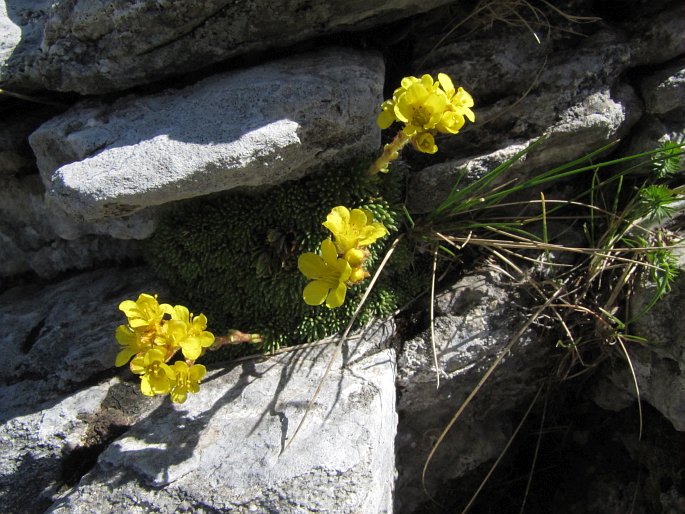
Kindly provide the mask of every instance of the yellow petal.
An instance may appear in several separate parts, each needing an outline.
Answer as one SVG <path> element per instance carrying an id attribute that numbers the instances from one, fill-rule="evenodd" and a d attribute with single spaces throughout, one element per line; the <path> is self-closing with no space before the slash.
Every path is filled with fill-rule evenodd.
<path id="1" fill-rule="evenodd" d="M 135 352 L 129 348 L 125 348 L 119 352 L 116 357 L 115 362 L 115 367 L 120 367 L 126 364 L 135 354 Z"/>
<path id="2" fill-rule="evenodd" d="M 303 298 L 306 304 L 315 306 L 320 305 L 325 301 L 329 291 L 330 291 L 330 285 L 323 281 L 319 280 L 314 280 L 305 287 L 303 293 Z"/>
<path id="3" fill-rule="evenodd" d="M 190 368 L 189 373 L 190 379 L 194 382 L 198 382 L 203 379 L 206 374 L 206 369 L 204 365 L 199 364 L 195 364 Z"/>
<path id="4" fill-rule="evenodd" d="M 133 359 L 130 364 L 130 368 L 133 373 L 139 375 L 145 373 L 146 367 L 144 360 L 144 355 L 139 355 Z"/>
<path id="5" fill-rule="evenodd" d="M 125 346 L 132 346 L 136 345 L 138 334 L 125 325 L 121 325 L 116 328 L 115 334 L 115 338 L 120 345 Z"/>
<path id="6" fill-rule="evenodd" d="M 175 305 L 171 314 L 172 319 L 185 322 L 190 322 L 190 313 L 188 308 L 182 305 Z"/>
<path id="7" fill-rule="evenodd" d="M 337 276 L 333 279 L 341 282 L 345 282 L 349 277 L 352 269 L 349 263 L 344 259 L 339 259 L 334 266 Z"/>
<path id="8" fill-rule="evenodd" d="M 298 258 L 298 268 L 308 279 L 315 279 L 324 276 L 325 272 L 325 264 L 323 260 L 319 255 L 310 252 L 300 255 Z"/>
<path id="9" fill-rule="evenodd" d="M 206 331 L 204 331 L 199 335 L 201 345 L 203 348 L 207 348 L 212 346 L 214 344 L 215 338 L 214 334 L 210 332 Z"/>
<path id="10" fill-rule="evenodd" d="M 162 370 L 166 376 L 169 380 L 174 380 L 176 377 L 176 375 L 172 368 L 168 365 L 164 363 L 162 363 L 159 365 Z"/>
<path id="11" fill-rule="evenodd" d="M 153 396 L 154 394 L 148 376 L 143 376 L 141 380 L 141 393 L 147 396 Z"/>
<path id="12" fill-rule="evenodd" d="M 359 244 L 363 246 L 367 246 L 374 243 L 378 239 L 387 235 L 388 232 L 385 226 L 380 223 L 376 222 L 364 228 L 363 237 L 359 239 Z"/>
<path id="13" fill-rule="evenodd" d="M 350 217 L 350 212 L 345 206 L 339 206 L 332 209 L 323 225 L 325 227 L 335 236 L 344 231 Z"/>
<path id="14" fill-rule="evenodd" d="M 185 388 L 175 388 L 170 391 L 170 396 L 172 403 L 181 404 L 185 402 L 187 398 L 187 392 Z"/>
<path id="15" fill-rule="evenodd" d="M 127 317 L 131 317 L 139 314 L 137 305 L 134 301 L 130 300 L 124 300 L 119 304 L 119 308 Z"/>
<path id="16" fill-rule="evenodd" d="M 404 77 L 401 81 L 401 87 L 407 90 L 410 86 L 419 81 L 420 80 L 415 77 L 411 76 L 407 77 Z"/>
<path id="17" fill-rule="evenodd" d="M 199 339 L 196 337 L 190 336 L 185 339 L 181 344 L 182 351 L 185 358 L 191 360 L 195 360 L 201 356 L 202 350 L 202 346 Z"/>
<path id="18" fill-rule="evenodd" d="M 326 264 L 331 265 L 335 265 L 338 260 L 338 252 L 334 243 L 329 239 L 327 239 L 322 242 L 321 247 L 321 251 L 323 260 Z"/>
<path id="19" fill-rule="evenodd" d="M 337 287 L 330 291 L 326 299 L 326 306 L 329 308 L 335 308 L 341 306 L 344 302 L 346 294 L 347 288 L 344 283 L 340 283 Z"/>
<path id="20" fill-rule="evenodd" d="M 353 209 L 350 214 L 350 224 L 356 228 L 359 229 L 363 228 L 367 223 L 367 217 L 365 211 L 361 209 Z"/>
<path id="21" fill-rule="evenodd" d="M 395 121 L 395 117 L 392 110 L 388 109 L 389 110 L 384 110 L 378 115 L 377 120 L 377 124 L 380 129 L 384 130 L 391 126 L 394 121 Z"/>
<path id="22" fill-rule="evenodd" d="M 141 391 L 143 388 L 143 383 L 147 383 L 147 386 L 152 393 L 157 394 L 167 394 L 170 389 L 170 384 L 168 378 L 163 374 L 155 374 L 153 375 L 145 375 L 141 383 Z M 146 394 L 144 390 L 142 394 Z"/>
<path id="23" fill-rule="evenodd" d="M 455 93 L 455 89 L 452 81 L 450 77 L 443 73 L 438 73 L 438 80 L 440 85 L 447 95 L 450 99 Z"/>

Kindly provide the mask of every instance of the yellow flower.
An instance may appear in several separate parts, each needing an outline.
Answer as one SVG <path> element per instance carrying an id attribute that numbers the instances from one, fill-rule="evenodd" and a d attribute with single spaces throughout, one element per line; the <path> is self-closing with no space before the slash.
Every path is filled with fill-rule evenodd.
<path id="1" fill-rule="evenodd" d="M 328 214 L 327 219 L 323 224 L 326 228 L 330 230 L 335 239 L 335 245 L 339 255 L 346 255 L 349 250 L 355 249 L 372 244 L 379 238 L 387 235 L 388 231 L 381 223 L 373 221 L 373 214 L 367 210 L 359 209 L 348 210 L 345 206 L 337 206 Z M 352 262 L 352 266 L 359 265 Z"/>
<path id="2" fill-rule="evenodd" d="M 206 373 L 206 369 L 203 365 L 195 364 L 189 367 L 187 363 L 183 361 L 178 361 L 173 364 L 172 368 L 175 374 L 175 381 L 170 390 L 170 396 L 173 403 L 185 403 L 188 392 L 196 393 L 199 392 L 199 384 Z"/>
<path id="3" fill-rule="evenodd" d="M 122 348 L 116 357 L 115 366 L 119 367 L 124 365 L 136 354 L 146 351 L 152 347 L 151 340 L 147 337 L 143 337 L 140 332 L 135 331 L 126 325 L 121 325 L 116 329 L 115 336 L 116 340 Z"/>
<path id="4" fill-rule="evenodd" d="M 206 331 L 207 325 L 207 317 L 203 314 L 193 316 L 185 306 L 177 305 L 173 307 L 171 314 L 171 319 L 165 326 L 167 335 L 175 348 L 181 347 L 185 359 L 194 360 L 200 357 L 204 349 L 210 347 L 214 342 L 214 335 L 210 332 Z"/>
<path id="5" fill-rule="evenodd" d="M 369 253 L 366 249 L 363 250 L 359 248 L 350 248 L 344 255 L 345 260 L 349 263 L 352 268 L 361 266 L 365 259 L 368 257 Z"/>
<path id="6" fill-rule="evenodd" d="M 388 128 L 393 122 L 398 121 L 394 113 L 394 102 L 391 100 L 385 100 L 381 105 L 381 112 L 378 116 L 377 121 L 378 126 L 383 130 Z"/>
<path id="7" fill-rule="evenodd" d="M 298 257 L 298 269 L 308 278 L 312 280 L 303 290 L 303 300 L 309 305 L 319 305 L 325 302 L 327 307 L 332 308 L 341 306 L 345 299 L 347 288 L 345 284 L 351 273 L 351 267 L 345 259 L 338 258 L 338 253 L 332 241 L 325 239 L 321 245 L 321 256 L 313 253 L 306 253 Z"/>
<path id="8" fill-rule="evenodd" d="M 129 325 L 132 329 L 145 331 L 151 328 L 155 328 L 159 326 L 165 314 L 170 313 L 172 307 L 167 304 L 159 304 L 156 297 L 146 294 L 141 294 L 135 302 L 131 300 L 126 300 L 120 303 L 119 308 L 127 316 Z"/>
<path id="9" fill-rule="evenodd" d="M 474 101 L 470 94 L 460 87 L 456 91 L 450 77 L 443 73 L 439 73 L 438 76 L 439 83 L 449 99 L 451 111 L 463 117 L 465 116 L 470 122 L 475 122 L 475 115 L 470 108 L 474 106 Z"/>
<path id="10" fill-rule="evenodd" d="M 362 267 L 356 267 L 352 269 L 351 274 L 349 278 L 349 284 L 355 284 L 362 281 L 370 276 L 370 273 Z"/>
<path id="11" fill-rule="evenodd" d="M 435 143 L 434 136 L 427 132 L 417 134 L 412 140 L 412 143 L 415 149 L 421 152 L 431 154 L 436 153 L 438 149 Z"/>
<path id="12" fill-rule="evenodd" d="M 427 73 L 420 78 L 406 77 L 402 80 L 400 88 L 396 89 L 391 100 L 384 101 L 381 105 L 381 111 L 377 119 L 378 126 L 382 129 L 388 128 L 395 121 L 404 123 L 403 133 L 410 137 L 415 148 L 424 153 L 434 153 L 438 150 L 433 137 L 436 133 L 455 134 L 465 125 L 465 118 L 474 123 L 476 117 L 471 108 L 474 104 L 472 96 L 461 87 L 455 88 L 449 76 L 439 72 L 437 82 Z M 394 151 L 392 147 L 384 159 L 388 161 L 394 160 Z M 395 144 L 400 149 L 407 141 L 399 139 Z M 374 171 L 385 168 L 381 166 Z"/>
<path id="13" fill-rule="evenodd" d="M 168 394 L 175 379 L 175 373 L 172 368 L 165 363 L 165 355 L 163 351 L 157 348 L 153 348 L 144 353 L 137 356 L 131 361 L 130 368 L 132 372 L 141 376 L 141 391 L 144 395 L 148 396 Z"/>

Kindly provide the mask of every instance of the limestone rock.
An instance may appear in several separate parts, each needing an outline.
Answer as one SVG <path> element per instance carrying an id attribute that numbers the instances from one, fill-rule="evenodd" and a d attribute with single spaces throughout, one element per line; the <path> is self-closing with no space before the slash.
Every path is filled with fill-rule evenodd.
<path id="1" fill-rule="evenodd" d="M 643 79 L 641 83 L 641 90 L 646 112 L 656 114 L 665 113 L 675 109 L 685 107 L 685 59 L 680 59 L 678 62 L 659 71 Z"/>
<path id="2" fill-rule="evenodd" d="M 45 393 L 54 395 L 71 389 L 111 371 L 118 348 L 114 338 L 114 332 L 117 326 L 125 322 L 125 318 L 117 306 L 123 299 L 136 299 L 141 292 L 165 294 L 165 290 L 146 268 L 133 268 L 128 270 L 105 269 L 81 274 L 53 285 L 42 287 L 38 285 L 13 288 L 0 295 L 0 320 L 5 329 L 0 337 L 4 365 L 0 371 L 0 384 L 13 384 L 26 379 L 41 380 Z"/>
<path id="3" fill-rule="evenodd" d="M 298 424 L 331 356 L 332 346 L 309 347 L 263 360 L 245 361 L 231 368 L 215 370 L 204 381 L 198 394 L 190 396 L 185 404 L 177 406 L 166 403 L 112 444 L 100 455 L 96 467 L 75 487 L 54 504 L 49 511 L 73 513 L 120 510 L 142 512 L 152 506 L 159 512 L 193 511 L 280 512 L 323 512 L 364 513 L 390 512 L 394 472 L 394 439 L 396 426 L 393 352 L 376 348 L 388 335 L 381 326 L 380 332 L 349 344 L 334 364 L 321 392 L 301 430 L 288 448 L 283 449 Z"/>
<path id="4" fill-rule="evenodd" d="M 647 114 L 641 119 L 639 124 L 631 131 L 629 143 L 625 152 L 626 155 L 657 149 L 664 143 L 669 141 L 674 142 L 685 141 L 685 106 L 662 114 Z"/>
<path id="5" fill-rule="evenodd" d="M 109 389 L 109 383 L 88 388 L 59 401 L 36 406 L 34 411 L 18 413 L 7 405 L 4 388 L 0 387 L 0 478 L 0 500 L 3 504 L 3 512 L 11 513 L 34 512 L 42 511 L 52 503 L 52 498 L 62 484 L 63 476 L 62 460 L 65 455 L 82 444 L 88 431 L 87 417 L 97 412 Z"/>
<path id="6" fill-rule="evenodd" d="M 525 179 L 576 159 L 627 133 L 629 128 L 637 122 L 641 114 L 639 102 L 632 88 L 626 85 L 620 85 L 613 89 L 604 89 L 593 93 L 554 116 L 555 120 L 549 115 L 560 108 L 554 105 L 554 95 L 546 95 L 537 109 L 533 110 L 526 121 L 538 125 L 542 131 L 539 135 L 545 135 L 545 140 L 523 158 L 515 163 L 493 186 L 516 178 Z M 536 140 L 508 141 L 509 144 L 493 152 L 454 159 L 427 167 L 412 176 L 408 197 L 408 206 L 416 212 L 429 212 L 445 199 L 459 178 L 462 186 L 482 177 L 535 141 Z M 445 141 L 446 153 L 452 153 L 448 145 L 455 142 Z M 485 110 L 489 112 L 497 111 L 500 107 L 493 107 Z M 551 123 L 547 128 L 542 127 L 547 123 Z"/>
<path id="7" fill-rule="evenodd" d="M 120 261 L 136 257 L 139 253 L 135 242 L 114 240 L 110 237 L 85 236 L 80 237 L 82 230 L 74 233 L 73 227 L 78 225 L 69 219 L 65 222 L 45 205 L 44 188 L 38 174 L 15 177 L 0 177 L 0 269 L 0 277 L 9 277 L 24 272 L 31 271 L 43 278 L 49 278 L 68 270 L 86 268 L 103 261 Z M 119 234 L 113 228 L 123 225 L 126 220 L 116 220 L 110 225 L 110 231 Z M 64 241 L 63 236 L 76 236 Z M 137 228 L 145 225 L 136 223 Z M 131 234 L 130 228 L 125 234 Z"/>
<path id="8" fill-rule="evenodd" d="M 634 324 L 634 329 L 637 335 L 644 337 L 648 341 L 643 345 L 634 344 L 628 347 L 632 367 L 636 376 L 640 392 L 640 398 L 653 406 L 679 431 L 685 431 L 685 346 L 685 322 L 682 315 L 685 310 L 685 276 L 682 271 L 685 267 L 685 251 L 681 248 L 675 250 L 679 257 L 681 272 L 672 285 L 672 290 L 645 313 L 641 314 L 646 306 L 652 299 L 655 292 L 655 285 L 646 283 L 638 290 L 631 304 L 632 314 L 637 320 Z M 631 403 L 626 397 L 627 394 L 635 398 L 637 394 L 629 365 L 624 359 L 617 359 L 609 365 L 605 366 L 605 373 L 594 395 L 595 402 L 605 408 L 613 404 L 619 409 Z"/>
<path id="9" fill-rule="evenodd" d="M 521 163 L 516 165 L 505 179 L 512 180 L 513 176 L 526 177 L 576 159 L 608 142 L 625 136 L 642 114 L 641 102 L 630 85 L 616 81 L 629 63 L 630 49 L 620 34 L 608 27 L 602 27 L 593 34 L 578 41 L 578 46 L 571 50 L 553 39 L 538 46 L 528 33 L 524 38 L 521 30 L 480 31 L 473 36 L 445 46 L 431 54 L 425 65 L 430 73 L 446 72 L 475 97 L 476 124 L 469 124 L 459 135 L 436 138 L 443 161 L 419 172 L 413 179 L 411 205 L 426 213 L 447 195 L 459 175 L 465 172 L 468 179 L 478 178 L 541 136 L 546 135 L 547 139 Z M 429 192 L 433 184 L 439 184 L 440 188 Z M 498 55 L 493 60 L 486 55 Z"/>
<path id="10" fill-rule="evenodd" d="M 430 449 L 440 433 L 492 363 L 496 356 L 526 321 L 516 307 L 511 292 L 495 284 L 494 277 L 485 274 L 469 274 L 438 298 L 436 309 L 435 340 L 441 386 L 437 389 L 429 331 L 405 343 L 403 352 L 398 358 L 398 414 L 401 420 L 397 436 L 398 476 L 396 493 L 398 511 L 415 513 L 418 505 L 427 501 L 419 478 Z M 531 398 L 536 390 L 536 379 L 548 365 L 549 349 L 531 330 L 525 332 L 445 439 L 435 455 L 428 469 L 426 484 L 428 491 L 434 493 L 444 484 L 471 471 L 483 463 L 497 457 L 511 434 L 512 428 L 505 413 Z"/>
<path id="11" fill-rule="evenodd" d="M 371 154 L 379 145 L 375 114 L 381 99 L 383 63 L 377 54 L 346 50 L 327 50 L 270 63 L 250 69 L 213 76 L 187 88 L 144 97 L 127 97 L 109 106 L 99 102 L 86 102 L 43 125 L 30 138 L 49 196 L 74 217 L 88 221 L 125 216 L 146 207 L 239 187 L 273 184 L 301 177 L 316 167 L 330 166 L 350 158 Z"/>
<path id="12" fill-rule="evenodd" d="M 446 4 L 450 0 L 397 0 L 391 3 L 382 1 L 332 0 L 299 1 L 276 4 L 264 0 L 248 2 L 228 2 L 224 0 L 177 2 L 146 0 L 140 2 L 81 0 L 77 2 L 11 2 L 0 6 L 0 81 L 17 87 L 97 94 L 124 89 L 204 67 L 240 55 L 288 45 L 318 36 L 344 31 L 356 31 L 384 24 Z"/>
<path id="13" fill-rule="evenodd" d="M 661 2 L 646 2 L 641 6 L 631 10 L 626 22 L 621 24 L 621 28 L 629 34 L 630 52 L 631 56 L 630 61 L 631 67 L 664 63 L 670 60 L 685 54 L 685 40 L 682 36 L 685 31 L 685 18 L 682 14 L 682 4 L 677 1 L 667 1 Z"/>
<path id="14" fill-rule="evenodd" d="M 26 108 L 25 101 L 14 105 L 2 105 L 2 122 L 0 126 L 0 176 L 25 174 L 35 172 L 35 160 L 28 143 L 28 136 L 40 125 L 59 112 L 59 109 L 52 107 Z"/>
<path id="15" fill-rule="evenodd" d="M 130 426 L 159 406 L 161 397 L 149 398 L 141 396 L 137 383 L 114 378 L 95 385 L 86 387 L 65 397 L 50 398 L 49 381 L 27 380 L 6 386 L 0 386 L 0 499 L 3 503 L 3 512 L 21 514 L 28 512 L 42 512 L 52 504 L 56 495 L 74 485 L 95 463 L 97 456 L 107 444 L 120 435 Z"/>

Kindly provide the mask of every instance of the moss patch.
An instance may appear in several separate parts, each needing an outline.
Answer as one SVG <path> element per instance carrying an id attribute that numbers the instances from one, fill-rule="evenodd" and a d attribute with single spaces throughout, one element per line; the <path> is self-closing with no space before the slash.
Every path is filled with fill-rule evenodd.
<path id="1" fill-rule="evenodd" d="M 302 252 L 317 251 L 322 240 L 330 235 L 322 225 L 328 212 L 337 205 L 367 208 L 391 230 L 391 235 L 370 248 L 372 253 L 368 268 L 372 271 L 398 229 L 403 181 L 400 173 L 371 177 L 366 176 L 368 161 L 334 170 L 323 170 L 296 182 L 287 183 L 259 192 L 232 192 L 187 202 L 165 217 L 146 249 L 146 258 L 159 276 L 169 282 L 177 302 L 185 304 L 195 312 L 204 312 L 210 320 L 210 328 L 217 336 L 230 328 L 262 333 L 266 338 L 264 350 L 272 350 L 280 346 L 311 342 L 340 331 L 348 322 L 362 295 L 368 281 L 349 289 L 345 305 L 336 309 L 306 306 L 301 297 L 307 279 L 297 270 L 297 258 Z M 369 298 L 357 323 L 364 324 L 372 317 L 388 315 L 427 285 L 426 273 L 416 273 L 409 249 L 400 247 Z"/>

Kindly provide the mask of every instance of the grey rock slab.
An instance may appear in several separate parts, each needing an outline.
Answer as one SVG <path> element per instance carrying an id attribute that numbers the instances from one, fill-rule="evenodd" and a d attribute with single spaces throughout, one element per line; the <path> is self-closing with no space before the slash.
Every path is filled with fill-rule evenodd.
<path id="1" fill-rule="evenodd" d="M 641 82 L 640 87 L 645 105 L 645 111 L 649 113 L 658 114 L 668 112 L 678 108 L 685 108 L 685 59 L 680 59 L 679 61 L 645 78 Z"/>
<path id="2" fill-rule="evenodd" d="M 0 123 L 0 176 L 7 175 L 27 174 L 35 171 L 35 159 L 28 143 L 28 136 L 39 126 L 61 110 L 53 107 L 35 106 L 27 107 L 25 101 L 17 101 L 14 106 L 5 104 L 2 111 L 2 123 Z"/>
<path id="3" fill-rule="evenodd" d="M 642 104 L 632 87 L 619 79 L 630 63 L 630 48 L 623 35 L 609 26 L 599 25 L 595 33 L 585 38 L 579 38 L 572 49 L 559 33 L 537 46 L 525 30 L 482 30 L 436 51 L 427 61 L 425 70 L 434 75 L 441 71 L 448 74 L 474 96 L 476 122 L 468 125 L 459 135 L 435 138 L 439 149 L 437 157 L 449 162 L 453 169 L 467 165 L 470 160 L 489 161 L 494 149 L 509 154 L 508 146 L 526 144 L 544 135 L 549 136 L 535 153 L 528 156 L 523 172 L 529 175 L 578 158 L 612 140 L 624 137 L 639 120 L 642 113 Z M 418 203 L 429 207 L 434 204 L 421 198 Z M 489 50 L 502 57 L 491 60 Z M 445 196 L 448 190 L 436 192 L 436 197 Z M 427 174 L 435 175 L 435 168 Z"/>
<path id="4" fill-rule="evenodd" d="M 520 300 L 512 289 L 499 284 L 497 275 L 489 273 L 473 273 L 466 276 L 436 299 L 435 344 L 441 387 L 437 386 L 430 330 L 404 343 L 403 352 L 398 355 L 398 413 L 400 421 L 397 440 L 398 478 L 396 489 L 396 509 L 401 512 L 416 512 L 420 505 L 429 502 L 421 483 L 421 474 L 430 450 L 443 429 L 498 355 L 526 321 Z M 533 397 L 538 385 L 536 380 L 546 372 L 552 347 L 528 328 L 492 375 L 447 436 L 431 461 L 426 477 L 426 489 L 433 495 L 453 479 L 463 476 L 484 463 L 497 457 L 513 431 L 508 413 Z"/>
<path id="5" fill-rule="evenodd" d="M 76 219 L 91 221 L 128 215 L 143 208 L 243 186 L 271 185 L 298 178 L 313 170 L 373 153 L 379 147 L 379 131 L 374 121 L 381 99 L 384 66 L 379 54 L 351 50 L 329 49 L 324 51 L 296 56 L 239 71 L 214 76 L 182 89 L 141 97 L 128 97 L 109 105 L 96 101 L 81 104 L 41 126 L 30 138 L 49 196 Z"/>
<path id="6" fill-rule="evenodd" d="M 631 132 L 625 152 L 628 155 L 656 149 L 666 142 L 672 142 L 685 141 L 685 107 L 681 107 L 662 114 L 645 114 Z"/>
<path id="7" fill-rule="evenodd" d="M 87 268 L 104 261 L 114 262 L 137 257 L 139 252 L 135 241 L 120 241 L 108 236 L 82 235 L 83 232 L 89 233 L 93 230 L 79 230 L 74 233 L 74 227 L 79 228 L 70 218 L 60 217 L 46 205 L 44 186 L 38 174 L 0 177 L 0 261 L 0 277 L 9 277 L 24 272 L 31 271 L 43 278 L 51 278 L 64 271 Z M 131 221 L 122 219 L 109 223 L 109 232 L 120 234 L 115 228 L 122 226 L 126 228 Z M 128 235 L 133 230 L 125 230 Z M 135 224 L 136 228 L 143 224 Z M 69 235 L 68 240 L 62 238 Z"/>
<path id="8" fill-rule="evenodd" d="M 413 175 L 410 179 L 411 186 L 407 191 L 406 205 L 412 213 L 428 213 L 440 205 L 449 195 L 457 181 L 463 185 L 474 182 L 483 177 L 502 163 L 513 157 L 528 146 L 527 144 L 512 144 L 506 147 L 487 154 L 474 157 L 443 162 L 426 167 Z M 509 172 L 503 180 L 509 180 L 513 174 L 521 173 L 526 163 L 526 156 L 513 163 Z"/>
<path id="9" fill-rule="evenodd" d="M 394 473 L 394 443 L 396 423 L 394 375 L 395 361 L 393 351 L 377 348 L 392 332 L 392 328 L 376 325 L 374 330 L 347 344 L 335 361 L 319 395 L 299 433 L 285 450 L 324 372 L 333 350 L 331 345 L 309 347 L 261 360 L 245 361 L 227 369 L 216 369 L 203 381 L 199 394 L 191 395 L 184 405 L 175 406 L 167 402 L 102 452 L 94 469 L 71 491 L 53 505 L 50 512 L 157 512 L 315 512 L 369 513 L 390 512 Z"/>
<path id="10" fill-rule="evenodd" d="M 5 513 L 42 512 L 52 504 L 58 493 L 67 490 L 95 463 L 99 451 L 138 420 L 159 406 L 159 399 L 141 398 L 137 384 L 114 378 L 96 385 L 87 387 L 66 396 L 45 400 L 50 396 L 48 381 L 28 380 L 8 386 L 0 386 L 0 499 Z"/>
<path id="11" fill-rule="evenodd" d="M 672 285 L 671 290 L 645 314 L 638 319 L 635 325 L 635 332 L 650 341 L 642 346 L 631 347 L 632 362 L 640 389 L 640 396 L 662 413 L 673 425 L 676 430 L 685 432 L 685 321 L 682 314 L 685 310 L 685 250 L 682 246 L 674 251 L 679 259 L 680 273 Z M 632 306 L 634 315 L 640 313 L 651 300 L 655 292 L 655 285 L 647 283 L 638 292 Z M 625 379 L 628 370 L 624 367 L 615 371 L 632 395 L 635 391 Z"/>
<path id="12" fill-rule="evenodd" d="M 636 335 L 643 337 L 648 341 L 644 344 L 632 344 L 626 346 L 630 359 L 630 365 L 621 355 L 606 367 L 602 380 L 594 392 L 594 401 L 604 408 L 612 404 L 620 408 L 632 403 L 626 396 L 637 397 L 631 366 L 638 384 L 640 398 L 653 406 L 679 431 L 685 432 L 685 327 L 685 322 L 682 314 L 685 310 L 685 276 L 681 270 L 685 270 L 685 249 L 681 248 L 675 249 L 680 263 L 681 273 L 672 284 L 672 289 L 647 312 L 643 314 L 644 307 L 650 303 L 655 293 L 655 285 L 646 282 L 637 291 L 631 303 L 631 312 L 636 321 L 633 325 Z"/>
<path id="13" fill-rule="evenodd" d="M 535 126 L 538 137 L 545 136 L 545 140 L 523 158 L 515 163 L 492 186 L 514 179 L 523 180 L 579 158 L 624 135 L 637 123 L 642 113 L 639 101 L 631 86 L 620 84 L 612 88 L 604 88 L 577 99 L 578 103 L 563 108 L 556 104 L 558 94 L 543 94 L 531 99 L 531 110 L 522 110 L 516 123 L 523 128 L 518 135 L 526 135 L 530 130 L 530 126 Z M 498 150 L 453 159 L 427 167 L 412 175 L 407 202 L 410 209 L 416 212 L 429 212 L 446 199 L 458 179 L 462 187 L 480 178 L 533 143 L 537 139 L 519 139 L 513 141 L 497 142 Z M 483 109 L 485 118 L 493 115 L 497 125 L 504 118 L 514 122 L 509 113 L 505 114 L 504 104 L 512 106 L 508 101 Z M 460 135 L 444 140 L 445 154 L 462 153 L 458 148 Z M 481 132 L 487 137 L 503 134 L 507 132 L 498 131 L 491 132 L 491 128 L 484 128 Z M 507 138 L 517 134 L 509 132 Z"/>
<path id="14" fill-rule="evenodd" d="M 52 497 L 62 485 L 62 456 L 81 445 L 89 427 L 86 417 L 99 410 L 109 388 L 109 383 L 85 389 L 55 403 L 36 407 L 35 411 L 17 415 L 7 405 L 4 387 L 0 387 L 0 404 L 2 408 L 0 415 L 0 499 L 3 505 L 3 512 L 11 513 L 34 512 L 42 511 L 52 503 Z M 18 394 L 15 387 L 12 393 Z"/>
<path id="15" fill-rule="evenodd" d="M 683 35 L 685 31 L 685 18 L 682 11 L 682 3 L 676 0 L 660 3 L 648 2 L 631 10 L 631 15 L 626 23 L 621 24 L 621 29 L 625 30 L 629 36 L 630 51 L 631 55 L 630 62 L 631 67 L 660 64 L 671 60 L 685 54 L 685 39 Z M 654 12 L 640 12 L 646 7 Z"/>
<path id="16" fill-rule="evenodd" d="M 9 289 L 0 295 L 0 322 L 5 328 L 0 338 L 0 347 L 3 353 L 3 366 L 0 370 L 0 384 L 15 384 L 24 380 L 43 380 L 53 395 L 76 388 L 113 370 L 115 357 L 119 348 L 114 338 L 115 328 L 127 320 L 117 306 L 124 299 L 136 299 L 141 292 L 164 295 L 166 291 L 146 267 L 120 269 L 112 268 L 83 273 L 51 285 L 41 286 L 37 284 Z"/>
<path id="17" fill-rule="evenodd" d="M 357 31 L 385 24 L 447 4 L 450 0 L 397 0 L 393 1 L 323 0 L 276 3 L 263 0 L 244 2 L 213 0 L 180 2 L 145 0 L 139 2 L 82 0 L 75 2 L 29 2 L 14 0 L 0 6 L 0 81 L 12 86 L 96 94 L 125 89 L 205 67 L 236 56 L 277 47 L 285 47 L 317 36 L 347 31 Z"/>

